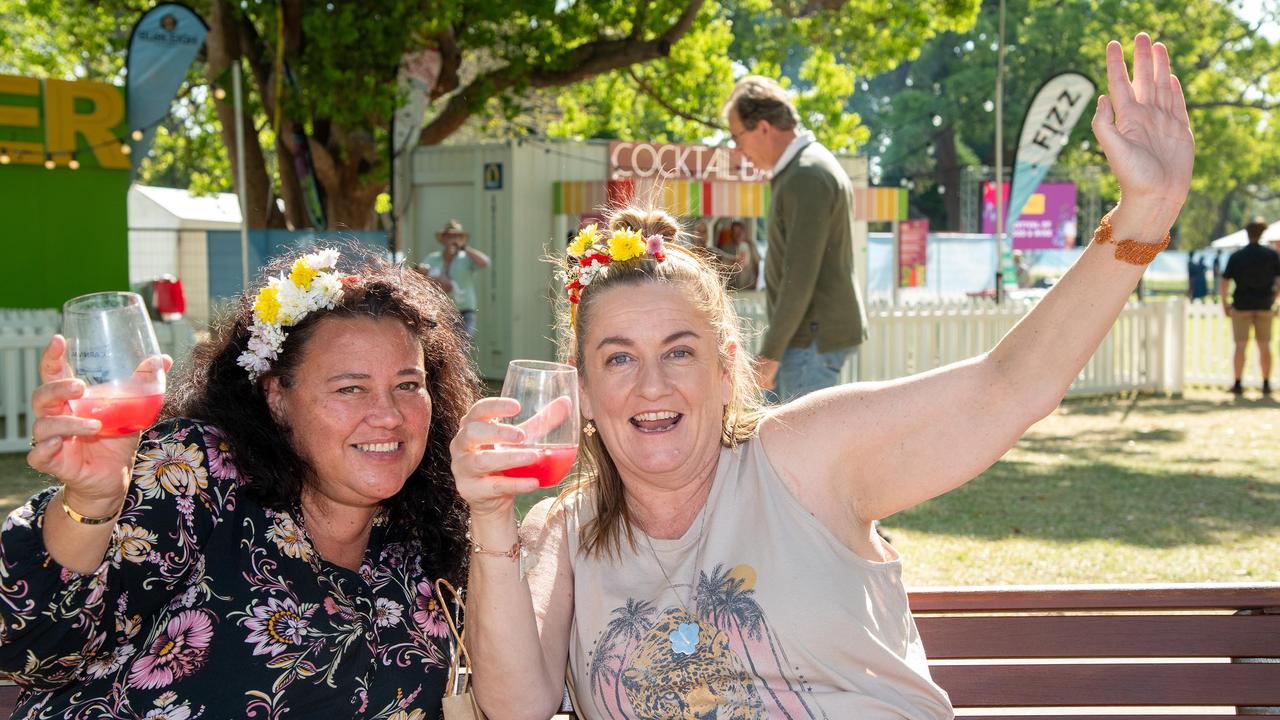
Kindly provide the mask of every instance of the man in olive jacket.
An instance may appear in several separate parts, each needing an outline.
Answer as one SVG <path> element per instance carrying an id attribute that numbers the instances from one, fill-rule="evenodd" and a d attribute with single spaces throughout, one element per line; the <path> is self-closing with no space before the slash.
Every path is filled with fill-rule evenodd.
<path id="1" fill-rule="evenodd" d="M 763 387 L 773 390 L 782 402 L 837 384 L 841 368 L 866 337 L 866 316 L 853 275 L 852 240 L 852 183 L 834 156 L 799 125 L 799 117 L 785 90 L 772 79 L 749 75 L 738 82 L 725 104 L 724 113 L 734 143 L 756 167 L 773 172 L 765 275 L 768 321 L 757 361 L 757 377 Z"/>

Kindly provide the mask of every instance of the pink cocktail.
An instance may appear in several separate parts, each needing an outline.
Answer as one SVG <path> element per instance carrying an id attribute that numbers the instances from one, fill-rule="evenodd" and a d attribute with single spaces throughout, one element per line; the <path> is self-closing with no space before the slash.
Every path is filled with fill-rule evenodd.
<path id="1" fill-rule="evenodd" d="M 502 475 L 509 477 L 532 477 L 537 479 L 540 487 L 548 487 L 556 485 L 565 477 L 572 466 L 577 454 L 578 448 L 574 445 L 555 446 L 538 446 L 531 448 L 538 453 L 538 458 L 534 463 L 501 471 Z"/>
<path id="2" fill-rule="evenodd" d="M 153 424 L 163 403 L 163 393 L 141 395 L 129 394 L 121 388 L 106 384 L 89 387 L 82 398 L 70 401 L 71 409 L 76 416 L 87 419 L 99 419 L 103 424 L 98 435 L 104 437 L 120 436 L 139 432 Z"/>

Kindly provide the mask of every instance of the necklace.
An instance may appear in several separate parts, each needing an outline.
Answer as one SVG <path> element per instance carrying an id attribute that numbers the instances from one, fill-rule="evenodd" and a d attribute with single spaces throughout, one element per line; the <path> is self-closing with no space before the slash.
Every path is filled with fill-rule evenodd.
<path id="1" fill-rule="evenodd" d="M 676 629 L 667 634 L 671 654 L 693 655 L 696 651 L 700 642 L 701 629 L 700 618 L 689 609 L 695 598 L 696 581 L 703 548 L 707 508 L 710 503 L 710 490 L 699 514 L 699 529 L 695 549 L 694 563 L 689 586 L 689 604 L 685 603 L 672 581 L 657 553 L 647 532 L 642 533 L 658 567 L 681 609 L 685 612 L 686 616 L 696 621 L 692 623 L 678 623 Z"/>

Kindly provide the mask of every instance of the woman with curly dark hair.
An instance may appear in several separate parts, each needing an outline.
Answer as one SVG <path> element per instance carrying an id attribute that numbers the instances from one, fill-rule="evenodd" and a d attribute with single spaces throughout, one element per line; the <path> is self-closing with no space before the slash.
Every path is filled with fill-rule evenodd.
<path id="1" fill-rule="evenodd" d="M 55 336 L 41 361 L 43 383 L 32 396 L 36 415 L 29 464 L 61 481 L 9 516 L 0 538 L 0 667 L 26 689 L 18 705 L 21 716 L 142 717 L 342 715 L 365 718 L 437 718 L 448 664 L 447 627 L 432 584 L 437 577 L 457 581 L 466 575 L 465 508 L 450 478 L 448 444 L 480 388 L 451 301 L 413 270 L 368 257 L 345 264 L 333 249 L 277 261 L 256 293 L 247 294 L 212 342 L 199 346 L 166 399 L 161 421 L 140 436 L 97 437 L 97 421 L 73 417 L 68 404 L 85 390 L 66 370 L 64 339 Z"/>

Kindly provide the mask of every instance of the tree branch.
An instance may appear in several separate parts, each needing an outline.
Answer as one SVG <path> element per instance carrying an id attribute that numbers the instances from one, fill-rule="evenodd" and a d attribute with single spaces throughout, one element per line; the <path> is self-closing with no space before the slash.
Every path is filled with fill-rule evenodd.
<path id="1" fill-rule="evenodd" d="M 451 97 L 441 111 L 419 134 L 419 144 L 437 145 L 463 124 L 468 117 L 484 106 L 488 100 L 505 91 L 522 83 L 535 88 L 559 87 L 615 70 L 668 56 L 672 45 L 689 32 L 706 0 L 690 0 L 679 18 L 659 37 L 646 41 L 604 39 L 583 44 L 573 49 L 558 65 L 558 69 L 538 68 L 527 70 L 508 65 L 478 77 Z"/>
<path id="2" fill-rule="evenodd" d="M 713 123 L 680 110 L 674 107 L 668 102 L 635 72 L 634 67 L 628 67 L 626 71 L 642 92 L 657 103 L 670 114 L 695 122 L 714 130 L 724 130 L 723 126 Z"/>
<path id="3" fill-rule="evenodd" d="M 1234 100 L 1215 100 L 1199 102 L 1191 102 L 1187 103 L 1188 109 L 1208 109 L 1221 107 L 1225 107 L 1239 109 L 1254 109 L 1267 111 L 1271 110 L 1280 109 L 1280 102 L 1250 101 L 1242 99 Z"/>

